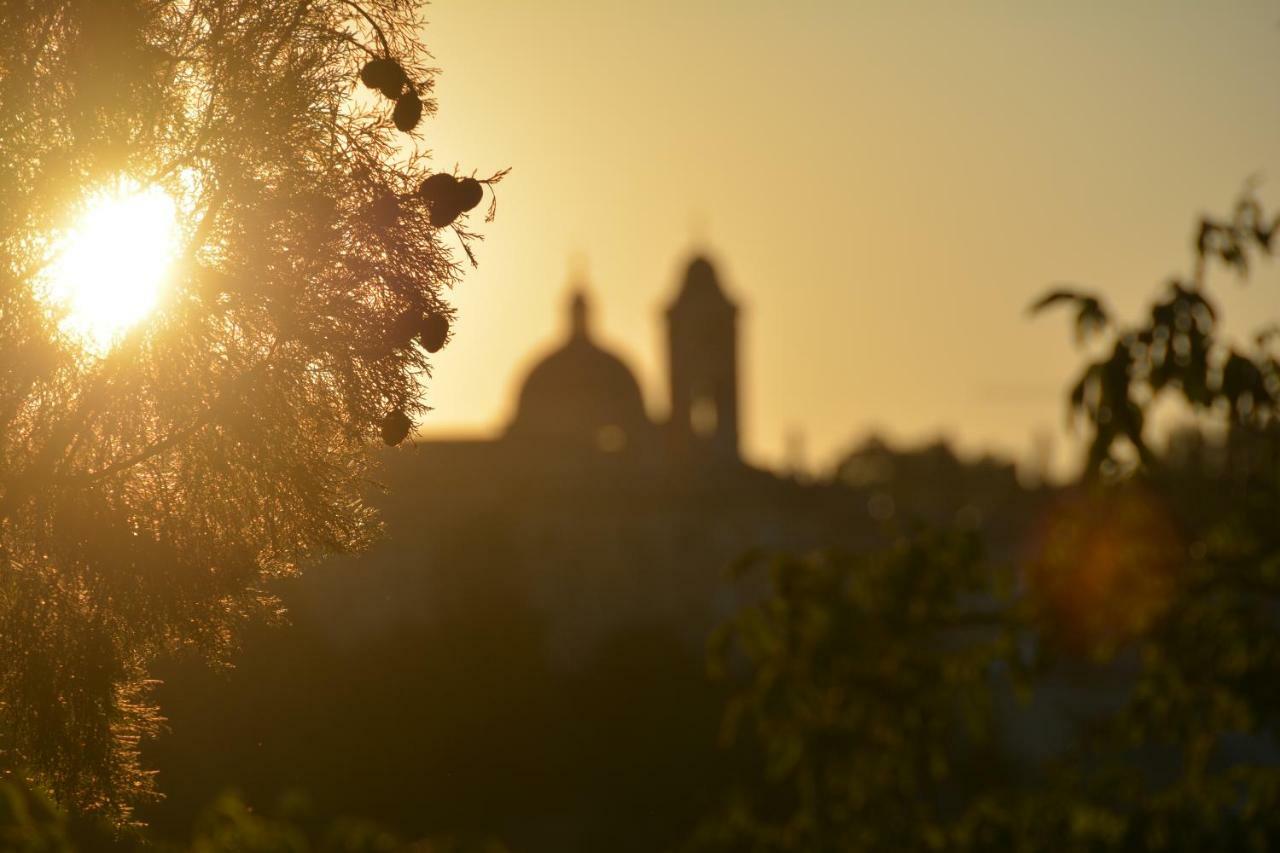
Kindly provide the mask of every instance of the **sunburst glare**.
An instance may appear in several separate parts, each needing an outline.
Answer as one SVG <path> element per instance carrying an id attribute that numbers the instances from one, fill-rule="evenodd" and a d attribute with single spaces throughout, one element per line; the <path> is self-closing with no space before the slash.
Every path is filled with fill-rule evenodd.
<path id="1" fill-rule="evenodd" d="M 135 183 L 123 181 L 113 190 L 104 192 L 91 199 L 79 220 L 60 241 L 45 282 L 48 299 L 66 313 L 62 329 L 82 340 L 87 349 L 100 354 L 106 352 L 120 335 L 143 319 L 156 306 L 171 265 L 177 242 L 176 206 L 172 198 L 159 187 L 141 188 Z"/>

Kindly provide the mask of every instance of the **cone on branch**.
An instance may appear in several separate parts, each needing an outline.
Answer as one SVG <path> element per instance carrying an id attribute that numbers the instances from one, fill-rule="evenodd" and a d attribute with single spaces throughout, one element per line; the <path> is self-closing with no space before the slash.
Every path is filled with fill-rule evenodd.
<path id="1" fill-rule="evenodd" d="M 468 212 L 476 207 L 483 199 L 483 188 L 479 181 L 473 178 L 465 178 L 457 183 L 456 194 L 456 201 L 463 212 Z"/>
<path id="2" fill-rule="evenodd" d="M 399 98 L 408 82 L 408 78 L 400 64 L 391 58 L 379 58 L 370 61 L 363 66 L 360 73 L 361 81 L 369 88 L 379 90 L 386 98 L 394 100 Z"/>
<path id="3" fill-rule="evenodd" d="M 396 409 L 387 413 L 382 420 L 380 431 L 383 442 L 389 446 L 397 446 L 407 437 L 412 425 L 407 415 L 400 409 Z"/>
<path id="4" fill-rule="evenodd" d="M 393 121 L 398 129 L 407 133 L 413 130 L 419 124 L 423 110 L 422 102 L 414 92 L 410 91 L 399 96 L 393 111 Z"/>
<path id="5" fill-rule="evenodd" d="M 433 313 L 424 318 L 419 335 L 420 342 L 425 350 L 430 353 L 437 353 L 446 343 L 450 328 L 449 320 L 444 315 Z"/>
<path id="6" fill-rule="evenodd" d="M 480 182 L 473 178 L 458 179 L 447 173 L 437 173 L 426 179 L 420 186 L 418 194 L 429 207 L 431 224 L 435 227 L 440 228 L 449 226 L 463 213 L 474 209 L 483 199 L 483 187 Z"/>

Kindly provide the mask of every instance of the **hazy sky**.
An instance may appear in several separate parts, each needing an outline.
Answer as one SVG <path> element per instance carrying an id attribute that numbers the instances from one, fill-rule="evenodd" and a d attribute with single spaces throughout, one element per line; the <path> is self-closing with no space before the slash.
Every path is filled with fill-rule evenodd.
<path id="1" fill-rule="evenodd" d="M 665 359 L 660 314 L 692 249 L 703 246 L 718 263 L 730 295 L 743 305 L 741 341 L 745 450 L 754 462 L 780 463 L 788 432 L 802 431 L 811 468 L 823 468 L 869 429 L 916 442 L 945 431 L 967 450 L 998 449 L 1025 460 L 1036 431 L 1052 434 L 1066 458 L 1062 393 L 1078 361 L 1064 315 L 1027 319 L 1025 305 L 1054 281 L 1096 285 L 1131 314 L 1167 275 L 1185 270 L 1196 214 L 1227 209 L 1248 176 L 1262 174 L 1266 202 L 1280 204 L 1280 2 L 1037 3 L 783 2 L 439 0 L 428 9 L 427 38 L 440 67 L 438 116 L 426 128 L 426 140 L 444 167 L 514 170 L 500 188 L 500 213 L 479 249 L 481 264 L 457 291 L 458 335 L 436 363 L 427 433 L 484 432 L 504 423 L 528 360 L 559 341 L 573 258 L 582 257 L 595 294 L 597 335 L 635 368 L 655 417 L 666 411 Z M 1274 265 L 1245 289 L 1220 276 L 1227 311 L 1239 320 L 1280 316 L 1280 272 Z"/>

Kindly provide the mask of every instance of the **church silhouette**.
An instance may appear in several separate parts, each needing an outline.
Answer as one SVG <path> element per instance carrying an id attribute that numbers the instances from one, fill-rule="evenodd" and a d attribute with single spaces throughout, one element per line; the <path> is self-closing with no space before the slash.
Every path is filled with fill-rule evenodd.
<path id="1" fill-rule="evenodd" d="M 646 412 L 640 386 L 623 360 L 599 346 L 592 333 L 590 307 L 585 289 L 577 289 L 570 300 L 568 340 L 536 364 L 521 386 L 516 413 L 505 435 L 510 440 L 561 445 L 565 449 L 593 449 L 605 453 L 633 453 L 652 458 L 655 453 L 674 455 L 682 462 L 739 464 L 737 338 L 737 307 L 724 293 L 713 265 L 705 257 L 697 257 L 689 264 L 676 296 L 666 311 L 671 415 L 665 425 L 651 422 Z"/>
<path id="2" fill-rule="evenodd" d="M 867 513 L 865 493 L 836 483 L 810 484 L 751 465 L 740 454 L 738 308 L 725 289 L 711 260 L 697 255 L 686 264 L 665 314 L 669 375 L 669 417 L 659 422 L 648 415 L 639 383 L 624 361 L 597 343 L 588 295 L 580 288 L 570 297 L 566 337 L 530 369 L 519 388 L 514 415 L 502 433 L 489 439 L 423 440 L 385 452 L 382 479 L 388 489 L 381 506 L 388 534 L 371 552 L 358 558 L 355 573 L 340 560 L 312 572 L 334 584 L 376 582 L 394 595 L 329 592 L 336 632 L 379 632 L 401 622 L 415 623 L 495 590 L 535 610 L 546 625 L 549 653 L 559 662 L 579 660 L 616 631 L 646 630 L 684 638 L 692 649 L 700 649 L 709 630 L 737 606 L 723 570 L 749 548 L 801 548 L 869 542 L 878 525 Z"/>

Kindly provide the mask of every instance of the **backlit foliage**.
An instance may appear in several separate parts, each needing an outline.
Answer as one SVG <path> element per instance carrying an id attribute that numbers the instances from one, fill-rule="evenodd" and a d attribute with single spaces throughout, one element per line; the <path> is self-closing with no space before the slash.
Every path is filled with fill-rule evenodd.
<path id="1" fill-rule="evenodd" d="M 1268 215 L 1250 192 L 1227 219 L 1202 218 L 1193 241 L 1193 273 L 1172 281 L 1139 324 L 1124 326 L 1102 312 L 1094 330 L 1103 336 L 1103 358 L 1088 364 L 1071 392 L 1070 406 L 1083 414 L 1092 434 L 1081 500 L 1093 509 L 1071 522 L 1076 547 L 1046 548 L 1030 567 L 1030 596 L 1039 630 L 1056 641 L 1068 635 L 1089 654 L 1108 659 L 1127 652 L 1136 663 L 1132 682 L 1120 710 L 1093 729 L 1085 761 L 1113 770 L 1109 779 L 1089 778 L 1092 802 L 1120 826 L 1122 843 L 1154 849 L 1264 849 L 1280 840 L 1275 817 L 1280 801 L 1280 774 L 1272 755 L 1280 727 L 1280 515 L 1280 358 L 1274 316 L 1254 318 L 1251 338 L 1234 342 L 1223 332 L 1210 274 L 1225 268 L 1243 278 L 1280 249 L 1280 215 Z M 1184 416 L 1198 416 L 1209 431 L 1208 453 L 1181 459 L 1152 452 L 1144 425 L 1153 407 L 1163 397 L 1179 402 Z M 1132 755 L 1135 748 L 1165 757 L 1165 786 L 1154 788 Z M 1088 589 L 1091 579 L 1108 572 L 1125 577 L 1110 590 Z M 1068 298 L 1083 310 L 1098 299 L 1075 293 Z"/>
<path id="2" fill-rule="evenodd" d="M 1265 850 L 1280 846 L 1280 770 L 1275 759 L 1280 713 L 1280 367 L 1273 316 L 1248 343 L 1226 340 L 1208 284 L 1209 274 L 1222 263 L 1243 276 L 1280 246 L 1280 217 L 1267 215 L 1250 194 L 1226 221 L 1204 219 L 1196 233 L 1193 275 L 1170 283 L 1141 323 L 1117 325 L 1098 296 L 1060 287 L 1032 306 L 1072 305 L 1079 341 L 1103 337 L 1103 356 L 1085 366 L 1068 399 L 1091 431 L 1085 476 L 1059 494 L 1033 531 L 1012 585 L 985 567 L 973 542 L 954 534 L 905 537 L 884 552 L 775 557 L 764 580 L 740 588 L 755 600 L 728 623 L 712 659 L 735 691 L 725 719 L 748 763 L 733 792 L 690 842 L 693 850 L 811 851 L 984 850 L 996 851 Z M 1152 406 L 1166 396 L 1211 430 L 1204 455 L 1183 459 L 1151 448 L 1147 426 Z M 1018 750 L 1002 729 L 1031 719 L 1041 755 Z M 1052 731 L 1065 717 L 1071 723 L 1062 737 Z M 1037 703 L 1019 712 L 1016 695 Z"/>
<path id="3" fill-rule="evenodd" d="M 374 520 L 358 494 L 368 475 L 368 452 L 388 411 L 421 416 L 428 356 L 415 339 L 424 315 L 453 316 L 443 293 L 458 277 L 450 251 L 473 237 L 459 223 L 446 234 L 431 226 L 429 208 L 414 193 L 429 171 L 421 134 L 359 82 L 361 69 L 373 58 L 394 58 L 426 117 L 432 113 L 430 58 L 420 40 L 420 4 L 406 0 L 4 0 L 0 28 L 0 767 L 26 777 L 70 808 L 122 819 L 153 782 L 137 762 L 138 740 L 155 732 L 161 719 L 148 702 L 147 664 L 159 651 L 192 645 L 219 657 L 234 643 L 237 622 L 278 608 L 266 585 L 317 555 L 359 549 L 373 533 Z M 87 350 L 61 327 L 58 309 L 41 301 L 36 285 L 54 246 L 87 200 L 124 177 L 144 188 L 158 187 L 176 202 L 181 247 L 155 311 L 100 353 Z"/>
<path id="4" fill-rule="evenodd" d="M 15 781 L 0 780 L 0 848 L 9 853 L 76 853 L 82 851 L 97 853 L 155 851 L 159 853 L 223 853 L 391 853 L 408 850 L 426 853 L 509 853 L 500 842 L 485 839 L 427 838 L 410 844 L 373 820 L 342 816 L 337 818 L 316 815 L 307 796 L 294 792 L 282 795 L 275 807 L 266 813 L 253 810 L 236 791 L 226 791 L 203 808 L 191 830 L 189 841 L 180 844 L 155 839 L 145 829 L 131 827 L 123 832 L 100 817 L 67 815 L 42 793 Z"/>
<path id="5" fill-rule="evenodd" d="M 726 736 L 746 745 L 758 774 L 734 790 L 721 818 L 704 825 L 691 847 L 700 850 L 811 851 L 911 850 L 944 845 L 956 798 L 976 794 L 990 779 L 994 716 L 989 677 L 996 662 L 1017 663 L 1001 578 L 984 565 L 975 535 L 961 532 L 901 541 L 883 552 L 863 556 L 828 552 L 803 558 L 749 559 L 743 568 L 764 573 L 766 596 L 744 609 L 716 636 L 712 660 L 717 673 L 739 687 L 726 713 Z"/>
<path id="6" fill-rule="evenodd" d="M 1149 465 L 1152 461 L 1145 430 L 1148 409 L 1163 395 L 1177 396 L 1194 411 L 1215 410 L 1229 416 L 1230 422 L 1249 428 L 1266 428 L 1280 420 L 1280 334 L 1274 320 L 1258 329 L 1252 341 L 1232 344 L 1220 334 L 1219 312 L 1208 289 L 1208 272 L 1217 261 L 1245 278 L 1256 260 L 1280 250 L 1280 213 L 1268 216 L 1252 192 L 1241 199 L 1229 219 L 1201 219 L 1194 244 L 1194 266 L 1189 276 L 1172 278 L 1143 321 L 1128 327 L 1117 324 L 1103 306 L 1102 297 L 1069 289 L 1052 290 L 1032 306 L 1033 313 L 1062 303 L 1075 306 L 1077 339 L 1082 341 L 1101 334 L 1105 340 L 1104 355 L 1086 366 L 1070 392 L 1070 407 L 1086 418 L 1093 433 L 1086 467 L 1090 473 L 1113 474 L 1135 458 Z"/>

